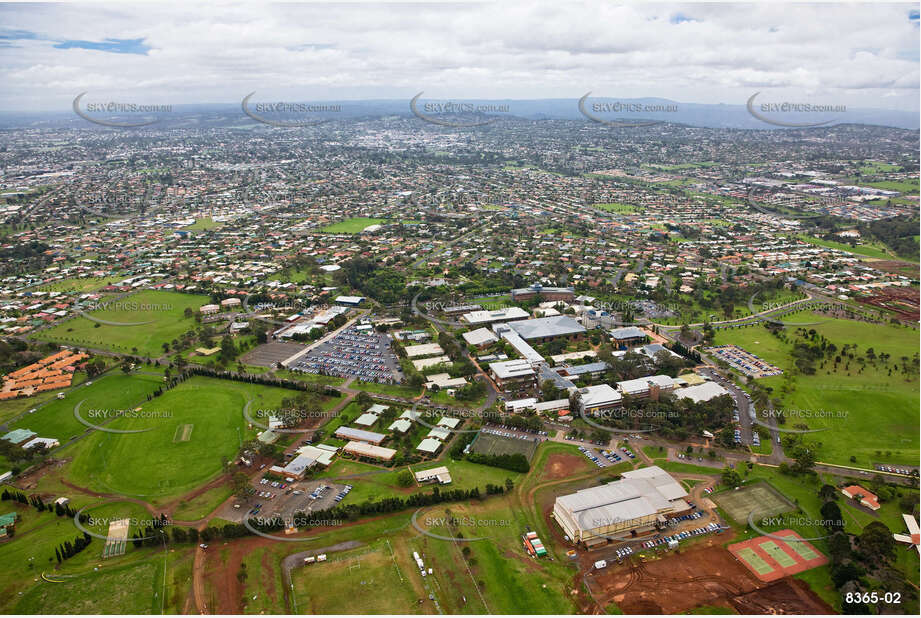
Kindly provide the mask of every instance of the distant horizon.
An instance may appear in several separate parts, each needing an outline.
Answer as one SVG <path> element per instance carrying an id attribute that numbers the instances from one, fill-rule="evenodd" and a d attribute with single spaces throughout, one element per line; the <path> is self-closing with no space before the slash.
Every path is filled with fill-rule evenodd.
<path id="1" fill-rule="evenodd" d="M 256 91 L 256 100 L 264 102 L 274 102 L 283 101 L 289 103 L 406 103 L 408 108 L 409 103 L 415 94 L 404 97 L 400 96 L 351 98 L 345 97 L 340 98 L 296 97 L 289 98 L 279 97 L 258 97 L 260 92 Z M 582 95 L 567 97 L 562 96 L 552 97 L 484 97 L 436 96 L 423 96 L 423 100 L 442 101 L 449 101 L 532 102 L 578 102 Z M 745 101 L 733 102 L 722 101 L 716 102 L 693 101 L 657 96 L 644 96 L 622 97 L 614 95 L 591 94 L 592 101 L 660 101 L 699 106 L 745 106 Z M 144 103 L 167 104 L 179 107 L 204 106 L 239 106 L 244 96 L 250 93 L 245 93 L 240 99 L 227 101 L 189 101 L 178 103 L 145 99 Z M 22 109 L 0 109 L 0 113 L 72 113 L 72 102 L 65 108 L 49 108 L 36 110 Z M 859 106 L 852 108 L 869 111 L 873 110 L 912 113 L 919 113 L 921 108 Z M 761 96 L 769 96 L 770 92 L 762 91 Z M 93 91 L 87 91 L 90 96 Z"/>

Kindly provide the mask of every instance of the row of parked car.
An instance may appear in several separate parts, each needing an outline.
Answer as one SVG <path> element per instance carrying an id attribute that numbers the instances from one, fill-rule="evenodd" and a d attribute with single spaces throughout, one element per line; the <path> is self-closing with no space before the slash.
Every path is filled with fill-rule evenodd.
<path id="1" fill-rule="evenodd" d="M 339 492 L 336 496 L 334 500 L 337 503 L 344 499 L 347 494 L 351 491 L 352 487 L 351 485 L 345 485 L 344 489 Z"/>
<path id="2" fill-rule="evenodd" d="M 673 542 L 677 543 L 681 540 L 714 532 L 722 532 L 719 524 L 713 522 L 703 527 L 691 530 L 679 532 L 671 535 L 650 540 L 643 543 L 643 547 L 650 548 L 661 545 L 665 545 Z"/>
<path id="3" fill-rule="evenodd" d="M 876 469 L 882 471 L 906 475 L 918 475 L 918 471 L 906 468 L 889 466 L 888 465 L 876 464 Z"/>
<path id="4" fill-rule="evenodd" d="M 634 548 L 627 546 L 616 551 L 616 556 L 618 560 L 620 560 L 634 553 Z"/>
<path id="5" fill-rule="evenodd" d="M 589 449 L 582 446 L 578 446 L 579 450 L 584 454 L 593 462 L 599 467 L 605 467 L 606 464 L 602 463 L 598 457 Z"/>
<path id="6" fill-rule="evenodd" d="M 698 519 L 703 516 L 703 512 L 697 511 L 692 513 L 681 515 L 677 517 L 671 518 L 672 521 L 678 522 L 682 521 Z"/>
<path id="7" fill-rule="evenodd" d="M 269 485 L 274 488 L 284 489 L 288 486 L 287 483 L 276 481 L 271 481 L 265 477 L 260 480 L 260 484 L 265 485 Z"/>
<path id="8" fill-rule="evenodd" d="M 313 490 L 309 496 L 311 499 L 315 500 L 321 498 L 323 494 L 326 491 L 331 488 L 330 486 L 323 484 Z"/>

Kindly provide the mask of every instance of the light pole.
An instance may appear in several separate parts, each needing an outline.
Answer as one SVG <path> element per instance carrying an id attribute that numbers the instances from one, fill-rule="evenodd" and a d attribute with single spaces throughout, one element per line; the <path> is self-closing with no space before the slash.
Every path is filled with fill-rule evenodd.
<path id="1" fill-rule="evenodd" d="M 164 551 L 164 565 L 163 584 L 161 598 L 161 615 L 164 614 L 164 608 L 166 592 L 167 570 L 168 555 L 166 533 L 162 528 L 158 531 L 162 534 L 161 539 L 163 543 Z"/>

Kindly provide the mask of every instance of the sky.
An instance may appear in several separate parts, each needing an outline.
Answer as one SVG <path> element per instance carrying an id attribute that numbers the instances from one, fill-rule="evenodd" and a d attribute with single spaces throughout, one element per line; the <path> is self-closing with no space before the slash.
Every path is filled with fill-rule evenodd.
<path id="1" fill-rule="evenodd" d="M 226 4 L 207 6 L 155 3 L 0 4 L 0 111 L 67 111 L 78 94 L 144 104 L 235 103 L 254 90 L 262 100 L 303 100 L 408 99 L 423 90 L 427 97 L 498 99 L 578 98 L 590 90 L 595 97 L 659 97 L 681 102 L 743 104 L 757 90 L 795 101 L 915 111 L 919 109 L 919 4 L 771 4 L 565 2 L 503 0 L 496 3 L 442 3 Z"/>

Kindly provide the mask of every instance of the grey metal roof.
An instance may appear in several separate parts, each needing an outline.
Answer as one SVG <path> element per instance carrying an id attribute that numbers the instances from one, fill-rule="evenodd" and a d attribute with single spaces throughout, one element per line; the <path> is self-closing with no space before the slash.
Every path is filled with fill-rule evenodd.
<path id="1" fill-rule="evenodd" d="M 637 327 L 632 326 L 616 329 L 612 329 L 609 333 L 614 339 L 628 339 L 645 337 L 646 333 L 641 329 Z"/>
<path id="2" fill-rule="evenodd" d="M 586 329 L 574 319 L 564 315 L 559 315 L 516 322 L 511 322 L 507 325 L 526 340 L 540 338 L 585 333 Z"/>

